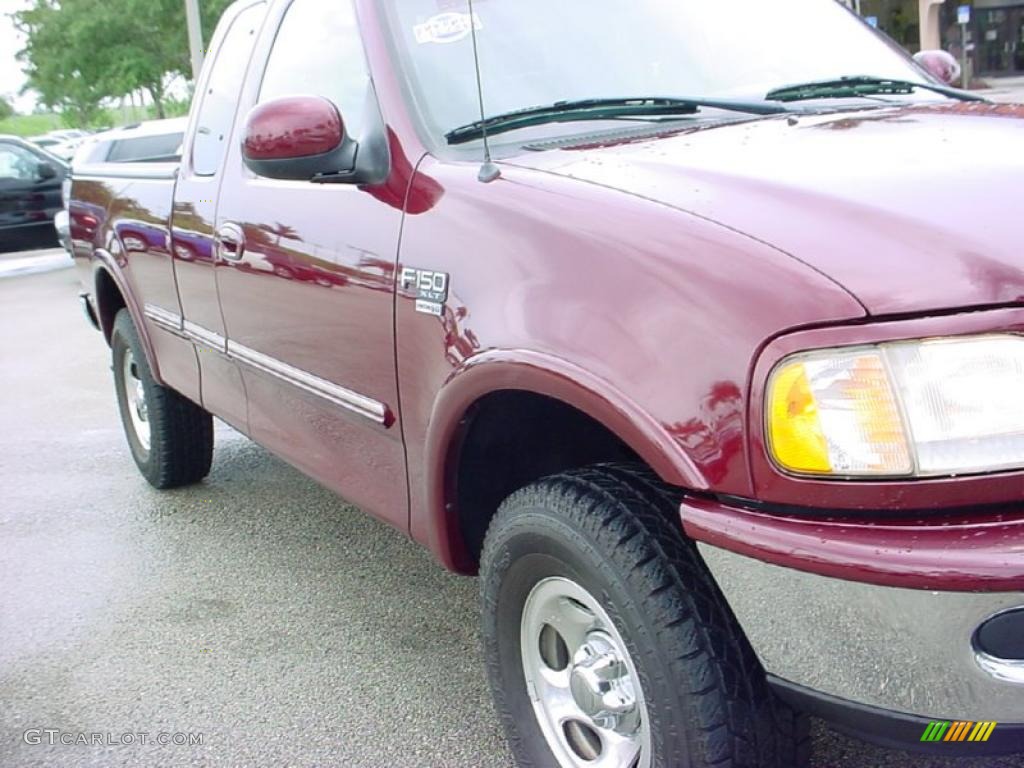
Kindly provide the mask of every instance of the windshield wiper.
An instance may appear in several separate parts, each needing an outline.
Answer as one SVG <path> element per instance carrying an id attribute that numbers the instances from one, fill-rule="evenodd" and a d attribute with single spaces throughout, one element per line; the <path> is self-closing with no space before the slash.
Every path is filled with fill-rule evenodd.
<path id="1" fill-rule="evenodd" d="M 696 114 L 703 107 L 761 115 L 781 114 L 790 111 L 784 107 L 767 103 L 693 98 L 637 97 L 633 98 L 598 98 L 556 102 L 549 105 L 533 107 L 492 116 L 451 130 L 445 136 L 449 144 L 458 144 L 482 138 L 485 132 L 490 135 L 548 123 L 622 118 Z"/>
<path id="2" fill-rule="evenodd" d="M 983 97 L 958 89 L 932 83 L 859 75 L 829 80 L 814 81 L 785 86 L 770 91 L 765 98 L 770 101 L 791 102 L 814 99 L 853 98 L 865 96 L 890 95 L 905 95 L 913 93 L 917 89 L 923 89 L 963 101 L 986 101 Z"/>

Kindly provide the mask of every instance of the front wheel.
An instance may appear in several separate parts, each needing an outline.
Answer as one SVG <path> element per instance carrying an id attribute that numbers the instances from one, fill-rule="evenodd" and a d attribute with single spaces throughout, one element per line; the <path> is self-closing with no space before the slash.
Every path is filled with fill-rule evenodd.
<path id="1" fill-rule="evenodd" d="M 214 438 L 212 419 L 210 414 L 175 391 L 160 385 L 153 378 L 136 328 L 128 311 L 124 308 L 116 315 L 111 341 L 115 386 L 121 418 L 132 455 L 137 467 L 149 483 L 159 489 L 174 488 L 198 482 L 206 476 L 211 468 Z"/>
<path id="2" fill-rule="evenodd" d="M 603 465 L 544 479 L 512 495 L 502 506 L 488 530 L 482 561 L 483 635 L 493 695 L 518 766 L 573 768 L 799 768 L 808 762 L 807 721 L 773 697 L 759 663 L 692 544 L 684 539 L 678 525 L 678 497 L 640 467 Z"/>

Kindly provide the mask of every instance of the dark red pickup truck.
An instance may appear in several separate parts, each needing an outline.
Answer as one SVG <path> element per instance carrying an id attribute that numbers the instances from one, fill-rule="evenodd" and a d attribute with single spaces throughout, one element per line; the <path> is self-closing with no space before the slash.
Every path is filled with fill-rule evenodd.
<path id="1" fill-rule="evenodd" d="M 445 567 L 481 577 L 484 644 L 495 700 L 520 766 L 715 766 L 789 768 L 806 764 L 808 713 L 880 743 L 967 756 L 1024 749 L 1024 260 L 1022 237 L 1024 107 L 996 106 L 939 84 L 837 2 L 799 0 L 781 14 L 774 4 L 596 0 L 392 0 L 240 0 L 223 17 L 198 86 L 180 163 L 77 167 L 71 202 L 74 247 L 88 313 L 112 347 L 115 386 L 131 451 L 143 475 L 159 489 L 201 481 L 211 466 L 214 415 L 431 549 Z"/>

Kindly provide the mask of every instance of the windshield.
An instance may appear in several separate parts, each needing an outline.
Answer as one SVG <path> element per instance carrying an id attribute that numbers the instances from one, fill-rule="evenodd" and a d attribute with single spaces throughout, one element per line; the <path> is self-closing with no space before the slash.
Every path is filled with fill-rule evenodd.
<path id="1" fill-rule="evenodd" d="M 787 0 L 786 4 L 758 0 L 474 0 L 486 114 L 495 115 L 563 100 L 644 96 L 762 100 L 771 89 L 800 82 L 829 79 L 853 74 L 922 81 L 922 75 L 907 57 L 868 28 L 836 0 Z M 418 107 L 435 137 L 480 119 L 467 0 L 393 0 L 386 4 L 395 40 Z M 931 93 L 900 98 L 937 98 Z"/>

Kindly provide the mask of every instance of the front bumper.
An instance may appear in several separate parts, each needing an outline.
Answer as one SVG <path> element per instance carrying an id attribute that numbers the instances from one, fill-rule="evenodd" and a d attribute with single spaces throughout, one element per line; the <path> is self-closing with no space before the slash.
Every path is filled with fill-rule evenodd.
<path id="1" fill-rule="evenodd" d="M 851 541 L 830 538 L 828 528 L 809 520 L 815 535 L 791 540 L 784 531 L 794 520 L 722 506 L 719 511 L 727 537 L 708 531 L 713 502 L 702 502 L 699 509 L 686 502 L 681 510 L 683 521 L 768 674 L 783 693 L 826 718 L 842 724 L 850 712 L 863 714 L 860 737 L 914 749 L 931 720 L 999 722 L 986 746 L 989 751 L 1024 751 L 1024 669 L 1012 659 L 992 659 L 977 649 L 976 630 L 993 616 L 1024 606 L 1024 590 L 1014 587 L 1024 570 L 1022 539 L 1002 534 L 1005 567 L 993 572 L 991 556 L 970 569 L 966 558 L 950 558 L 948 573 L 938 567 L 915 574 L 899 567 L 900 557 L 892 558 L 886 568 L 865 568 L 870 552 L 850 551 Z M 874 551 L 877 562 L 902 549 L 905 563 L 919 563 L 927 539 L 917 527 L 906 531 L 906 542 L 895 536 L 901 526 L 888 528 L 888 546 Z M 968 743 L 941 745 L 977 755 L 981 746 Z M 899 726 L 882 728 L 886 718 Z M 835 557 L 845 549 L 845 561 Z M 964 548 L 976 545 L 965 539 Z"/>

